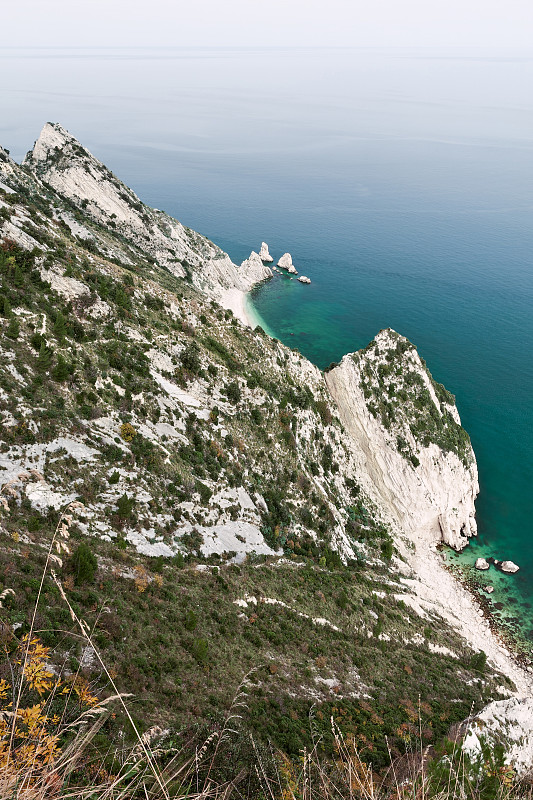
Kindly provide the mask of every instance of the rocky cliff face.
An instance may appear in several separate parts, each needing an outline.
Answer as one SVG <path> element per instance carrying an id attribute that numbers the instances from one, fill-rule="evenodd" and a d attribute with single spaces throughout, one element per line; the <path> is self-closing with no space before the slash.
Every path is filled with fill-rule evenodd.
<path id="1" fill-rule="evenodd" d="M 91 236 L 99 240 L 99 251 L 104 245 L 109 256 L 127 263 L 135 263 L 140 252 L 165 267 L 177 277 L 187 277 L 193 285 L 209 296 L 223 302 L 228 290 L 248 291 L 257 281 L 256 271 L 249 275 L 247 261 L 240 269 L 233 263 L 229 256 L 205 237 L 193 231 L 165 213 L 147 206 L 134 193 L 60 125 L 56 123 L 46 123 L 32 150 L 27 155 L 23 164 L 32 175 L 45 182 L 89 219 L 108 230 L 115 231 L 127 240 L 129 247 L 124 253 L 124 247 L 118 248 L 94 231 Z M 71 218 L 67 215 L 66 222 L 73 228 Z M 268 276 L 263 270 L 261 280 Z"/>
<path id="2" fill-rule="evenodd" d="M 413 345 L 392 330 L 385 330 L 363 351 L 345 356 L 340 364 L 326 374 L 326 383 L 338 407 L 340 416 L 352 441 L 354 453 L 365 488 L 399 530 L 435 541 L 442 541 L 460 551 L 466 544 L 469 537 L 477 533 L 474 502 L 479 490 L 476 463 L 468 436 L 461 426 L 453 396 L 433 380 Z"/>

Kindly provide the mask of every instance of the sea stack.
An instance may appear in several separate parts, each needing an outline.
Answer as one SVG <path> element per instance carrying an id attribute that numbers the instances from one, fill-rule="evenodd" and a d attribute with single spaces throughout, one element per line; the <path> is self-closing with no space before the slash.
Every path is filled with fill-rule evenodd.
<path id="1" fill-rule="evenodd" d="M 268 244 L 264 242 L 262 242 L 260 251 L 259 255 L 262 261 L 270 263 L 274 260 L 270 254 L 268 248 Z"/>
<path id="2" fill-rule="evenodd" d="M 303 276 L 299 276 L 297 280 L 302 283 L 306 284 L 310 284 L 311 282 L 311 281 L 307 276 L 301 275 Z"/>
<path id="3" fill-rule="evenodd" d="M 286 253 L 281 256 L 278 262 L 277 266 L 288 271 L 289 273 L 294 274 L 298 274 L 292 262 L 292 258 L 290 253 Z"/>

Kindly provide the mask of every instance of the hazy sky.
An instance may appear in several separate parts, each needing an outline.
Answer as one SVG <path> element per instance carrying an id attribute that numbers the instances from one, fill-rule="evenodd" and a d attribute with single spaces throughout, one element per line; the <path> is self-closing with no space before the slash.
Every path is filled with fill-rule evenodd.
<path id="1" fill-rule="evenodd" d="M 0 45 L 112 45 L 123 46 L 148 45 L 210 45 L 233 46 L 282 45 L 405 46 L 432 45 L 533 47 L 533 0 L 186 0 L 28 0 L 5 0 L 1 6 Z"/>

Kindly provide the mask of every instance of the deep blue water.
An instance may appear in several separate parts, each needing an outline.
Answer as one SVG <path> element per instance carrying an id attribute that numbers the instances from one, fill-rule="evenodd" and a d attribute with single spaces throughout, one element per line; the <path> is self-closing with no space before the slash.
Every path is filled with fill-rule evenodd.
<path id="1" fill-rule="evenodd" d="M 279 276 L 254 293 L 254 307 L 271 332 L 322 367 L 367 343 L 383 327 L 393 327 L 416 343 L 435 377 L 455 393 L 463 422 L 471 436 L 479 465 L 481 489 L 478 505 L 479 538 L 459 559 L 470 565 L 480 553 L 516 560 L 522 570 L 508 578 L 492 570 L 486 579 L 496 583 L 494 599 L 517 611 L 523 635 L 532 636 L 533 616 L 533 515 L 533 359 L 533 54 L 352 50 L 168 50 L 0 50 L 2 74 L 0 140 L 19 159 L 31 145 L 45 119 L 61 122 L 149 204 L 162 208 L 213 239 L 239 261 L 266 240 L 276 258 L 288 249 L 298 269 L 313 280 L 309 287 Z"/>

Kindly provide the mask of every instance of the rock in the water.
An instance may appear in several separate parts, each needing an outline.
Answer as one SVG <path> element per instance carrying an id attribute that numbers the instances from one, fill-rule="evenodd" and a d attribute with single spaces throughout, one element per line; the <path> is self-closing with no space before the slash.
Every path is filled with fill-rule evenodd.
<path id="1" fill-rule="evenodd" d="M 278 262 L 278 266 L 286 270 L 290 273 L 294 274 L 298 274 L 292 262 L 292 258 L 290 253 L 286 253 L 281 256 Z"/>
<path id="2" fill-rule="evenodd" d="M 259 255 L 262 261 L 267 262 L 273 262 L 273 259 L 269 252 L 268 246 L 266 242 L 262 242 L 260 251 Z"/>
<path id="3" fill-rule="evenodd" d="M 311 282 L 311 280 L 306 276 L 303 275 L 297 278 L 298 281 L 305 284 L 310 284 Z"/>
<path id="4" fill-rule="evenodd" d="M 520 567 L 513 562 L 508 560 L 507 561 L 503 561 L 501 564 L 501 569 L 503 572 L 510 573 L 514 573 L 518 571 Z"/>
<path id="5" fill-rule="evenodd" d="M 494 591 L 494 587 L 489 585 L 488 585 L 484 587 L 483 586 L 483 591 L 484 591 L 489 594 L 492 594 Z"/>
<path id="6" fill-rule="evenodd" d="M 475 568 L 479 570 L 485 570 L 489 569 L 490 565 L 486 560 L 486 559 L 480 557 L 476 560 L 475 564 Z"/>

